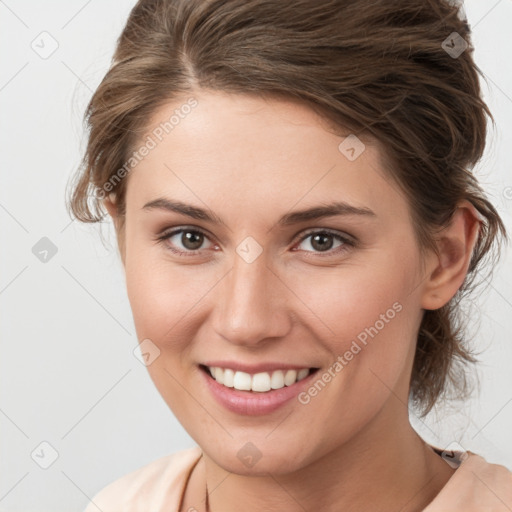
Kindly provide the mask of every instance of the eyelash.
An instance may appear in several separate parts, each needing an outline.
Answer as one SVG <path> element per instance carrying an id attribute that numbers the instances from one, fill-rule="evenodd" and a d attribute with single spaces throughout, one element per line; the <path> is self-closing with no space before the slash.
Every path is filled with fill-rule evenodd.
<path id="1" fill-rule="evenodd" d="M 344 244 L 336 248 L 324 252 L 318 251 L 304 251 L 307 253 L 312 253 L 321 257 L 326 257 L 346 251 L 347 247 L 353 247 L 357 244 L 354 240 L 346 236 L 343 236 L 338 232 L 328 229 L 313 229 L 306 232 L 297 242 L 299 244 L 308 238 L 316 234 L 325 234 L 329 235 L 343 243 Z M 202 235 L 207 238 L 209 238 L 207 233 L 198 228 L 182 227 L 162 234 L 156 238 L 156 242 L 163 244 L 174 235 L 185 232 L 189 232 Z M 196 256 L 201 250 L 191 251 L 184 251 L 168 246 L 168 249 L 181 256 Z"/>

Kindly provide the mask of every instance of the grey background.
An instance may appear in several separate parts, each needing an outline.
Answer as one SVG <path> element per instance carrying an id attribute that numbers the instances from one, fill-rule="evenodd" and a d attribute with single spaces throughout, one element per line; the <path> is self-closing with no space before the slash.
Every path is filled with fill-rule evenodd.
<path id="1" fill-rule="evenodd" d="M 0 1 L 0 51 L 3 64 L 0 85 L 2 171 L 0 189 L 1 251 L 0 296 L 2 356 L 0 360 L 0 408 L 1 448 L 0 511 L 82 511 L 90 497 L 109 482 L 161 456 L 195 444 L 172 415 L 151 382 L 146 369 L 132 353 L 137 343 L 111 224 L 88 227 L 68 218 L 64 203 L 64 189 L 79 160 L 84 144 L 82 117 L 87 101 L 107 70 L 115 44 L 134 1 L 23 1 Z M 512 470 L 512 371 L 512 333 L 511 252 L 506 253 L 489 286 L 474 301 L 481 320 L 474 325 L 477 346 L 484 351 L 478 373 L 481 382 L 480 393 L 462 409 L 440 408 L 422 422 L 412 414 L 411 421 L 427 441 L 443 448 L 454 442 Z M 489 87 L 482 81 L 485 97 L 496 119 L 497 131 L 490 134 L 487 151 L 478 168 L 480 179 L 508 226 L 512 231 L 512 177 L 509 153 L 512 146 L 512 74 L 510 66 L 512 0 L 485 2 L 472 0 L 465 3 L 465 12 L 474 31 L 475 59 L 487 77 Z M 39 54 L 52 48 L 53 44 L 59 46 L 51 56 Z M 45 470 L 42 466 L 52 463 L 52 454 L 59 457 Z M 46 263 L 39 260 L 47 249 Z M 101 241 L 100 228 L 107 242 Z"/>

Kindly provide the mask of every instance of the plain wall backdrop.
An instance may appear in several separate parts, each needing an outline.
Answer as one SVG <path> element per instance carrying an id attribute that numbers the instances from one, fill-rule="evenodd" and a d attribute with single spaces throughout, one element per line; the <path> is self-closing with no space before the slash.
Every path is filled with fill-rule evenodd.
<path id="1" fill-rule="evenodd" d="M 1 360 L 0 407 L 1 448 L 0 512 L 82 511 L 96 492 L 113 480 L 157 458 L 195 444 L 168 409 L 133 350 L 138 345 L 111 223 L 100 226 L 107 242 L 102 244 L 99 226 L 88 226 L 69 219 L 65 206 L 65 188 L 71 174 L 75 172 L 85 143 L 81 122 L 85 106 L 107 70 L 118 37 L 135 2 L 126 0 L 20 1 L 0 1 L 0 47 L 2 62 L 0 80 L 0 107 L 2 111 L 0 213 L 2 233 L 0 255 Z M 412 424 L 428 442 L 443 448 L 454 442 L 512 470 L 512 286 L 512 260 L 508 250 L 495 272 L 492 282 L 475 297 L 475 308 L 481 319 L 474 323 L 476 347 L 484 351 L 478 369 L 481 391 L 463 408 L 440 408 L 423 421 L 411 414 Z M 512 176 L 510 158 L 512 143 L 512 71 L 510 65 L 512 2 L 471 0 L 464 7 L 472 29 L 476 61 L 489 83 L 482 82 L 484 96 L 496 120 L 496 131 L 490 128 L 487 150 L 476 171 L 487 192 L 512 232 Z"/>

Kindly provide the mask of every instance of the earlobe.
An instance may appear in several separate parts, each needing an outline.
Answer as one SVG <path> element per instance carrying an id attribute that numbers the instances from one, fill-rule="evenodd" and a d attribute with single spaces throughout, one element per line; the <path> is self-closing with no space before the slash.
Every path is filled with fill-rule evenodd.
<path id="1" fill-rule="evenodd" d="M 482 221 L 479 213 L 471 203 L 464 201 L 459 205 L 452 218 L 450 224 L 440 232 L 437 243 L 438 254 L 431 258 L 431 264 L 427 268 L 427 277 L 423 291 L 422 304 L 422 309 L 433 310 L 438 309 L 448 303 L 462 285 L 467 273 Z"/>

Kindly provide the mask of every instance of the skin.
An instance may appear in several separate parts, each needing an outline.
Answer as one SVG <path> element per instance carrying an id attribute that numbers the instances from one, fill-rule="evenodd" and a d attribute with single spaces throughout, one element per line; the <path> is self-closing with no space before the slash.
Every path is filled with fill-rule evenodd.
<path id="1" fill-rule="evenodd" d="M 417 333 L 424 309 L 436 309 L 447 303 L 463 282 L 480 223 L 472 205 L 463 202 L 439 238 L 439 255 L 420 249 L 415 239 L 408 200 L 383 168 L 379 143 L 369 144 L 356 160 L 350 161 L 337 149 L 343 138 L 333 132 L 319 115 L 300 102 L 200 90 L 193 94 L 199 104 L 131 171 L 127 188 L 125 219 L 118 218 L 114 196 L 104 202 L 118 230 L 129 298 L 139 341 L 148 338 L 160 349 L 160 356 L 147 368 L 161 395 L 204 454 L 192 473 L 181 510 L 205 510 L 205 490 L 208 485 L 210 511 L 237 512 L 241 502 L 245 511 L 364 510 L 421 511 L 445 485 L 454 470 L 429 449 L 409 424 L 407 400 Z M 294 400 L 269 415 L 243 416 L 223 409 L 209 394 L 198 364 L 212 359 L 227 359 L 252 363 L 278 361 L 327 370 L 365 328 L 372 326 L 397 301 L 403 308 L 306 406 Z M 278 228 L 277 221 L 283 214 L 337 200 L 373 210 L 374 216 L 335 216 Z M 210 210 L 225 221 L 225 226 L 157 209 L 142 209 L 146 203 L 164 196 Z M 159 234 L 174 227 L 197 228 L 206 233 L 196 255 L 175 255 L 170 247 L 192 252 L 179 234 L 163 242 L 155 241 Z M 300 240 L 313 227 L 316 232 L 328 229 L 357 240 L 354 246 L 329 237 L 333 245 L 326 253 L 312 244 L 312 237 Z M 249 235 L 264 249 L 251 264 L 237 254 L 236 247 Z M 151 117 L 147 134 L 192 95 L 163 106 Z M 247 468 L 236 454 L 250 440 L 262 455 L 255 465 Z"/>

